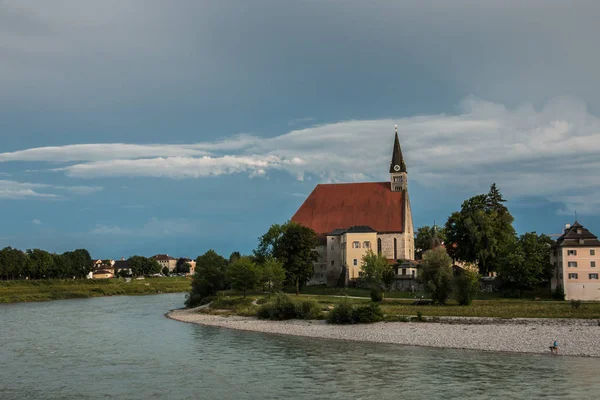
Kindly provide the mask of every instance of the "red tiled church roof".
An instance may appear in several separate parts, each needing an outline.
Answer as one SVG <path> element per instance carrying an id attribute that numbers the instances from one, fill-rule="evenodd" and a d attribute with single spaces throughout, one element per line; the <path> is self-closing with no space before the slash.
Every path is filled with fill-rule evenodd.
<path id="1" fill-rule="evenodd" d="M 369 226 L 380 233 L 389 232 L 403 232 L 404 224 L 404 192 L 393 192 L 390 188 L 390 182 L 372 182 L 368 183 L 322 184 L 317 185 L 313 191 L 294 215 L 291 220 L 313 229 L 317 234 L 326 234 L 338 228 L 348 228 L 352 226 L 363 225 Z"/>

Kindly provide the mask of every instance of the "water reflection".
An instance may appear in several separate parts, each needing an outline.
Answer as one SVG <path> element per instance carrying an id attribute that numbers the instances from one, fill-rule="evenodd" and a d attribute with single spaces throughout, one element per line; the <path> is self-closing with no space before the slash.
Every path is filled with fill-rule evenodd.
<path id="1" fill-rule="evenodd" d="M 141 297 L 116 297 L 0 306 L 0 335 L 3 345 L 0 352 L 3 367 L 0 371 L 0 399 L 42 399 L 49 398 L 82 399 L 113 398 L 144 399 L 148 398 L 191 399 L 201 398 L 244 399 L 398 399 L 468 398 L 472 399 L 507 398 L 595 398 L 600 388 L 597 373 L 600 359 L 485 353 L 471 351 L 434 349 L 270 335 L 185 324 L 163 318 L 163 313 L 182 304 L 183 294 Z"/>

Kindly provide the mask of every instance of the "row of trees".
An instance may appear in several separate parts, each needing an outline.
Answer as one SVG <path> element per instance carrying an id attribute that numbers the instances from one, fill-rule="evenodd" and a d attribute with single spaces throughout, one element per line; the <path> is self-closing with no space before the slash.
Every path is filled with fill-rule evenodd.
<path id="1" fill-rule="evenodd" d="M 232 253 L 228 260 L 211 249 L 196 259 L 196 271 L 193 278 L 191 291 L 186 303 L 190 307 L 202 303 L 204 299 L 216 295 L 217 291 L 232 288 L 242 291 L 245 297 L 246 292 L 260 286 L 269 293 L 279 290 L 285 285 L 296 287 L 297 295 L 301 287 L 312 277 L 314 270 L 313 262 L 319 258 L 316 249 L 318 243 L 315 231 L 293 222 L 288 222 L 282 225 L 276 224 L 271 226 L 267 232 L 259 238 L 259 243 L 251 256 L 241 256 L 239 252 Z"/>
<path id="2" fill-rule="evenodd" d="M 46 251 L 38 249 L 30 249 L 25 252 L 11 247 L 7 247 L 0 250 L 0 279 L 6 280 L 23 279 L 71 278 L 83 278 L 92 270 L 92 260 L 88 251 L 84 249 L 79 249 L 61 254 L 50 253 Z"/>
<path id="3" fill-rule="evenodd" d="M 234 289 L 242 291 L 245 297 L 248 290 L 252 290 L 261 284 L 263 290 L 268 292 L 269 294 L 282 289 L 286 276 L 282 263 L 274 257 L 269 256 L 259 263 L 254 256 L 242 256 L 234 254 L 227 260 L 213 250 L 210 250 L 196 259 L 196 271 L 193 277 L 191 291 L 186 300 L 186 306 L 192 307 L 202 303 L 208 298 L 216 295 L 219 290 Z"/>
<path id="4" fill-rule="evenodd" d="M 488 193 L 474 196 L 462 203 L 461 210 L 451 214 L 443 228 L 425 226 L 418 229 L 415 236 L 415 246 L 417 258 L 431 248 L 435 237 L 444 242 L 446 251 L 452 259 L 476 265 L 481 275 L 485 276 L 493 272 L 497 273 L 504 287 L 518 290 L 522 292 L 548 283 L 552 275 L 553 269 L 550 259 L 553 241 L 550 237 L 531 232 L 518 236 L 512 226 L 514 219 L 505 205 L 505 200 L 496 185 L 492 184 Z"/>

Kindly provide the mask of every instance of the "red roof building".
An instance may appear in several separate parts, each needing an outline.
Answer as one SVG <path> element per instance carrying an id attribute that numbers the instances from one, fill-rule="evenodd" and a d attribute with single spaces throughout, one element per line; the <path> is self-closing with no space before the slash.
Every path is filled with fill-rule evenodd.
<path id="1" fill-rule="evenodd" d="M 357 226 L 361 225 L 368 226 L 380 233 L 404 233 L 404 202 L 407 197 L 404 192 L 400 191 L 395 192 L 390 190 L 390 182 L 372 182 L 368 183 L 318 184 L 292 218 L 293 221 L 309 227 L 319 234 L 327 234 L 339 228 L 346 229 L 352 226 Z"/>
<path id="2" fill-rule="evenodd" d="M 408 178 L 406 166 L 401 150 L 396 130 L 390 173 L 390 182 L 378 182 L 330 184 L 318 184 L 290 220 L 313 229 L 322 239 L 319 247 L 320 259 L 315 265 L 315 276 L 310 283 L 317 284 L 338 282 L 341 274 L 347 273 L 346 280 L 359 277 L 362 258 L 369 250 L 376 251 L 391 260 L 414 260 L 414 233 L 408 189 Z"/>

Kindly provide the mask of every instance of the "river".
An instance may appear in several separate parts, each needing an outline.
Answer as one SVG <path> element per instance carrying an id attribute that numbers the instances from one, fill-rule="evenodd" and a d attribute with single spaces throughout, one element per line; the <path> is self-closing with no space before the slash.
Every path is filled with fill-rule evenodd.
<path id="1" fill-rule="evenodd" d="M 183 304 L 184 294 L 166 294 L 153 296 L 126 296 L 0 305 L 0 399 L 345 399 L 414 399 L 459 398 L 480 399 L 511 398 L 547 398 L 596 399 L 600 397 L 600 359 L 506 354 L 323 340 L 245 332 L 182 323 L 165 318 L 164 313 Z"/>

